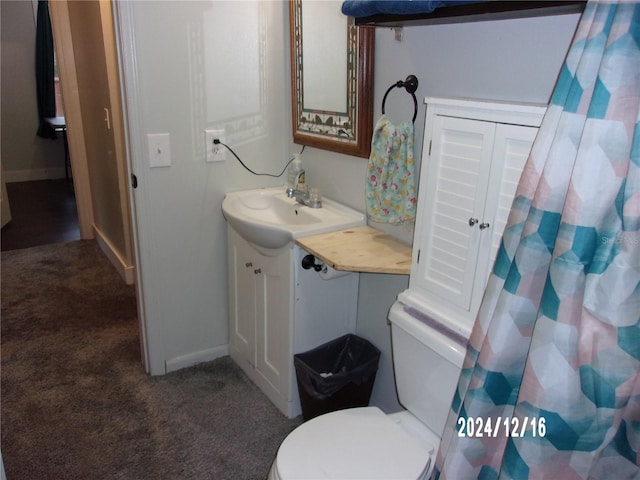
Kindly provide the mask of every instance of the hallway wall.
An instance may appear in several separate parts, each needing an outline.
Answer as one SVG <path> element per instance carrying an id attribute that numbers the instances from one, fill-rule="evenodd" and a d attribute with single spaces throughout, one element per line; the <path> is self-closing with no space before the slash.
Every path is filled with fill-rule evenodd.
<path id="1" fill-rule="evenodd" d="M 133 282 L 132 270 L 133 260 L 130 228 L 128 186 L 123 142 L 122 123 L 120 116 L 120 93 L 117 79 L 110 79 L 109 63 L 116 70 L 115 46 L 110 5 L 95 1 L 67 1 L 71 38 L 64 41 L 72 41 L 75 72 L 85 149 L 80 155 L 86 158 L 93 210 L 93 228 L 99 242 L 108 243 L 102 247 L 118 257 L 116 266 L 129 274 L 128 281 Z M 67 79 L 63 78 L 63 93 L 69 92 Z M 75 107 L 68 105 L 69 111 Z M 74 127 L 70 120 L 70 130 Z"/>
<path id="2" fill-rule="evenodd" d="M 32 2 L 28 1 L 1 1 L 0 6 L 0 41 L 1 47 L 0 102 L 1 106 L 0 119 L 0 140 L 1 156 L 4 176 L 6 183 L 33 180 L 64 178 L 64 146 L 61 136 L 58 140 L 43 139 L 36 136 L 38 125 L 38 115 L 36 97 L 35 66 L 35 39 L 36 25 Z"/>

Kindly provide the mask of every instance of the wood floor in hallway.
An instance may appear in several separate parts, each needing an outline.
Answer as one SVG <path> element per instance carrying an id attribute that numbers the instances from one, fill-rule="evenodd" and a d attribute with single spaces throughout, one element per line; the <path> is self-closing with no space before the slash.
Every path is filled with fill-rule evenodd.
<path id="1" fill-rule="evenodd" d="M 65 179 L 56 179 L 10 183 L 6 184 L 12 219 L 1 231 L 1 250 L 5 251 L 79 240 L 80 236 L 73 182 Z"/>

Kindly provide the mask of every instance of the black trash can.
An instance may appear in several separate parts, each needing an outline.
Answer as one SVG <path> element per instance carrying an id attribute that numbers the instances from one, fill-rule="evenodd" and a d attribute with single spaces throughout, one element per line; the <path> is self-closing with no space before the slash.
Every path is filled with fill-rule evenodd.
<path id="1" fill-rule="evenodd" d="M 352 334 L 348 334 L 303 353 L 293 355 L 303 417 L 305 421 L 322 414 L 347 408 L 368 406 L 378 367 L 380 352 L 374 345 L 362 338 Z"/>

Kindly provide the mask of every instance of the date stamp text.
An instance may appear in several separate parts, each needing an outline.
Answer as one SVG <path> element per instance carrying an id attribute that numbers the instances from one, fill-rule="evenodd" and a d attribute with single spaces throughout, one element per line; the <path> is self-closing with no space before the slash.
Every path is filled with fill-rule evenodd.
<path id="1" fill-rule="evenodd" d="M 499 417 L 495 418 L 489 417 L 485 418 L 479 417 L 459 417 L 457 420 L 457 433 L 458 437 L 484 438 L 483 437 L 495 438 L 499 436 L 510 437 L 522 437 L 526 436 L 539 437 L 544 437 L 546 434 L 546 421 L 544 417 L 525 417 L 521 418 L 515 417 Z"/>

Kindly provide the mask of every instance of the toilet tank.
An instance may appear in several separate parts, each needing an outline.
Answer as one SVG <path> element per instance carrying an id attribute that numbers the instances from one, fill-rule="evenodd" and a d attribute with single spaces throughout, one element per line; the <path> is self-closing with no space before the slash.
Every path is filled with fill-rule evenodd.
<path id="1" fill-rule="evenodd" d="M 466 339 L 448 329 L 440 323 L 415 310 L 409 308 L 397 301 L 391 308 L 389 315 L 391 326 L 394 368 L 396 380 L 396 385 L 400 404 L 432 430 L 436 435 L 441 436 L 448 415 L 466 351 Z"/>

